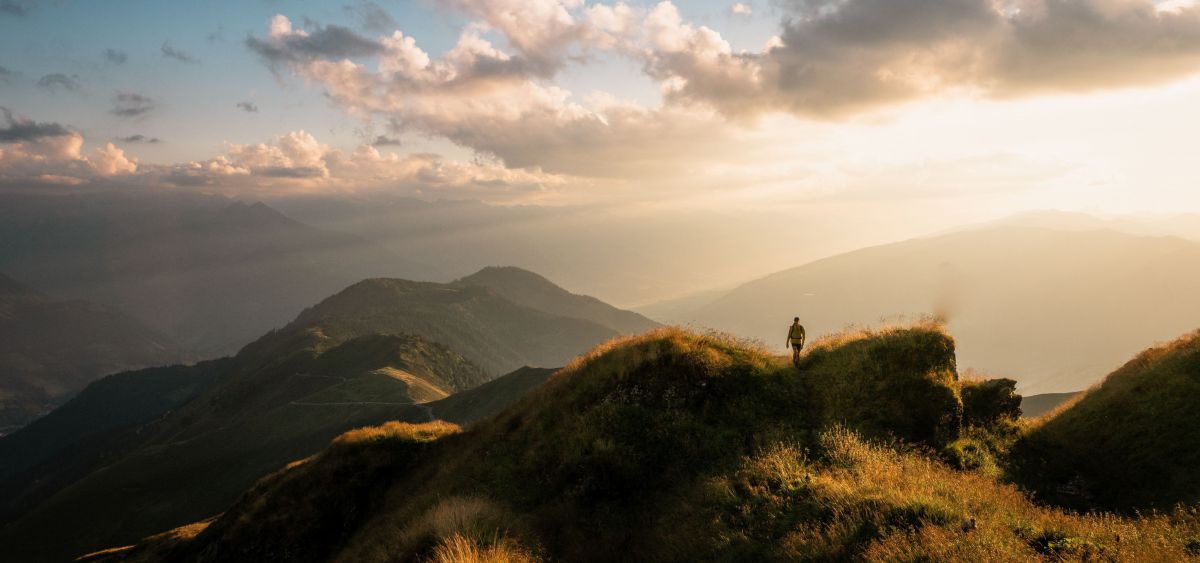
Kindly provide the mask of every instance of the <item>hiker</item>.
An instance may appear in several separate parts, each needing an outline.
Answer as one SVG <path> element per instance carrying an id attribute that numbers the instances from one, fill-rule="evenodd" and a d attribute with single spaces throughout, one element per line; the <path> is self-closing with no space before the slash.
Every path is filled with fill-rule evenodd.
<path id="1" fill-rule="evenodd" d="M 799 369 L 800 353 L 803 347 L 805 340 L 805 329 L 800 323 L 799 317 L 795 317 L 793 323 L 789 328 L 787 339 L 787 345 L 791 347 L 793 352 L 793 363 Z"/>

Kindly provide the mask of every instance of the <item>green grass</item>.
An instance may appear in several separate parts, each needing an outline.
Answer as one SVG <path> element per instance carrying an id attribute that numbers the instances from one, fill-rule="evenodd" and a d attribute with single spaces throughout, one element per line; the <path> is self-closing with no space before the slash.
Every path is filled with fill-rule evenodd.
<path id="1" fill-rule="evenodd" d="M 1147 350 L 1107 377 L 1101 384 L 1064 405 L 1032 427 L 1013 448 L 1014 469 L 1017 479 L 1044 499 L 1079 508 L 1100 508 L 1126 511 L 1153 509 L 1169 510 L 1177 503 L 1200 503 L 1200 377 L 1200 333 L 1194 333 L 1170 343 Z"/>

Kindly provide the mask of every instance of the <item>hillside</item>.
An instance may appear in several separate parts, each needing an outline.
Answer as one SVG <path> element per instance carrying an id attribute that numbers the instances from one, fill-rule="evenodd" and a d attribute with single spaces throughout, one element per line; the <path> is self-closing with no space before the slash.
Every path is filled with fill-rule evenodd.
<path id="1" fill-rule="evenodd" d="M 544 368 L 524 367 L 472 389 L 457 393 L 429 404 L 435 418 L 456 424 L 465 425 L 489 418 L 495 415 L 545 383 L 557 370 Z"/>
<path id="2" fill-rule="evenodd" d="M 1089 387 L 1099 377 L 1146 347 L 1193 329 L 1200 310 L 1200 243 L 1177 238 L 1138 236 L 1111 231 L 1073 231 L 1012 227 L 994 227 L 901 242 L 838 255 L 750 282 L 677 322 L 691 321 L 782 346 L 790 318 L 799 315 L 812 337 L 835 332 L 850 324 L 872 324 L 897 316 L 935 315 L 944 318 L 957 343 L 960 367 L 1016 379 L 1026 394 L 1073 391 Z"/>
<path id="3" fill-rule="evenodd" d="M 182 523 L 221 510 L 255 480 L 294 459 L 310 455 L 340 433 L 354 427 L 398 419 L 416 422 L 431 421 L 431 410 L 422 404 L 477 385 L 487 379 L 481 370 L 446 348 L 412 335 L 371 335 L 331 343 L 312 333 L 297 335 L 304 344 L 285 351 L 272 347 L 269 357 L 256 355 L 254 346 L 234 359 L 216 376 L 218 383 L 156 420 L 136 427 L 108 443 L 109 450 L 93 458 L 61 455 L 54 459 L 61 467 L 42 465 L 31 484 L 58 484 L 58 490 L 41 492 L 31 508 L 0 529 L 0 544 L 18 547 L 14 555 L 21 560 L 59 560 L 74 553 L 124 538 L 135 539 L 168 522 Z M 64 526 L 77 531 L 64 541 L 56 532 Z M 20 482 L 9 482 L 4 488 L 19 491 Z M 80 472 L 79 465 L 94 463 Z"/>
<path id="4" fill-rule="evenodd" d="M 488 287 L 512 302 L 560 316 L 589 320 L 623 334 L 634 334 L 657 328 L 659 324 L 637 313 L 616 308 L 593 297 L 573 294 L 535 273 L 515 267 L 487 267 L 474 274 L 457 280 L 460 285 Z"/>
<path id="5" fill-rule="evenodd" d="M 47 495 L 84 475 L 113 457 L 122 444 L 150 423 L 189 401 L 211 386 L 222 371 L 228 368 L 229 360 L 203 362 L 194 366 L 169 366 L 122 373 L 106 377 L 94 382 L 64 405 L 13 434 L 0 439 L 0 522 L 6 521 L 35 505 Z"/>
<path id="6" fill-rule="evenodd" d="M 134 546 L 94 553 L 86 561 L 374 561 L 849 560 L 1165 560 L 1186 558 L 1199 548 L 1200 518 L 1188 511 L 1132 519 L 1074 515 L 1036 506 L 1015 489 L 979 472 L 953 470 L 913 448 L 882 441 L 888 435 L 921 446 L 937 446 L 958 435 L 962 405 L 957 398 L 952 341 L 934 326 L 847 335 L 817 344 L 800 367 L 807 377 L 754 347 L 719 337 L 665 330 L 601 347 L 559 372 L 535 393 L 490 420 L 464 431 L 443 422 L 419 425 L 395 423 L 345 433 L 320 454 L 292 464 L 255 485 L 221 515 L 150 538 Z M 861 408 L 835 411 L 850 403 Z"/>
<path id="7" fill-rule="evenodd" d="M 288 322 L 304 307 L 356 281 L 373 276 L 401 276 L 413 279 L 430 279 L 439 275 L 430 268 L 404 260 L 361 238 L 318 229 L 292 219 L 261 203 L 247 204 L 225 198 L 170 191 L 139 193 L 108 191 L 57 193 L 0 193 L 0 269 L 52 295 L 77 298 L 117 308 L 168 335 L 201 358 L 230 354 L 266 331 Z"/>
<path id="8" fill-rule="evenodd" d="M 0 437 L 46 413 L 94 380 L 111 373 L 178 361 L 183 356 L 171 338 L 112 308 L 80 300 L 55 300 L 0 274 Z"/>
<path id="9" fill-rule="evenodd" d="M 496 382 L 490 396 L 447 398 L 490 381 L 490 375 L 529 365 L 559 365 L 617 333 L 592 322 L 556 316 L 510 302 L 489 288 L 373 278 L 353 285 L 302 312 L 294 321 L 246 346 L 234 357 L 200 366 L 204 379 L 191 379 L 198 368 L 165 368 L 159 375 L 170 380 L 204 382 L 177 404 L 151 392 L 143 416 L 90 427 L 83 424 L 96 418 L 68 413 L 94 411 L 96 394 L 82 395 L 47 424 L 0 441 L 0 447 L 29 457 L 0 482 L 0 490 L 20 493 L 0 501 L 0 517 L 9 520 L 0 530 L 0 543 L 20 536 L 32 560 L 50 560 L 120 541 L 132 541 L 168 522 L 181 523 L 221 510 L 255 480 L 294 459 L 313 454 L 334 437 L 350 428 L 393 420 L 426 422 L 440 409 L 459 422 L 473 420 L 499 410 L 549 376 L 547 371 L 529 368 Z M 66 542 L 55 536 L 51 522 L 75 525 L 81 530 Z M 77 451 L 66 446 L 99 430 L 109 430 Z M 135 393 L 141 388 L 113 383 L 124 393 Z"/>
<path id="10" fill-rule="evenodd" d="M 1127 510 L 1169 509 L 1176 503 L 1200 504 L 1200 402 L 1200 331 L 1142 352 L 1099 384 L 1025 434 L 1014 448 L 1017 479 L 1045 498 L 1072 506 Z"/>

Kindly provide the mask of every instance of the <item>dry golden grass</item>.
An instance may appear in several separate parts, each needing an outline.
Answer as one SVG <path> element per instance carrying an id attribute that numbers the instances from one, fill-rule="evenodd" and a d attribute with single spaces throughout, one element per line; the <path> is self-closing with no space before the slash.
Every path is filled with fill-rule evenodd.
<path id="1" fill-rule="evenodd" d="M 852 325 L 838 332 L 825 335 L 808 344 L 805 349 L 805 355 L 819 350 L 827 350 L 842 347 L 852 342 L 864 340 L 881 338 L 901 332 L 916 330 L 930 331 L 949 336 L 944 322 L 934 317 L 924 316 L 914 320 L 897 319 L 874 326 L 860 326 Z"/>
<path id="2" fill-rule="evenodd" d="M 516 519 L 512 513 L 483 498 L 455 496 L 443 499 L 409 523 L 398 533 L 387 554 L 380 554 L 385 559 L 395 560 L 426 552 L 432 553 L 427 560 L 440 563 L 457 562 L 469 563 L 478 562 L 531 562 L 539 560 L 533 552 L 522 547 L 511 531 L 511 523 Z"/>
<path id="3" fill-rule="evenodd" d="M 716 331 L 698 332 L 675 326 L 666 326 L 637 335 L 618 337 L 596 346 L 588 352 L 577 357 L 558 373 L 555 378 L 588 369 L 610 371 L 620 379 L 637 367 L 665 356 L 691 353 L 702 354 L 714 361 L 727 362 L 719 357 L 721 352 L 727 355 L 732 353 L 751 360 L 754 365 L 766 367 L 772 363 L 772 355 L 758 343 Z"/>
<path id="4" fill-rule="evenodd" d="M 822 462 L 808 462 L 799 451 L 783 446 L 750 460 L 746 469 L 758 479 L 793 484 L 807 489 L 805 496 L 823 513 L 821 518 L 808 520 L 785 537 L 780 546 L 785 556 L 801 559 L 851 557 L 874 561 L 1027 561 L 1032 560 L 1181 561 L 1196 556 L 1200 521 L 1195 510 L 1128 518 L 1102 514 L 1080 515 L 1037 506 L 1015 488 L 972 472 L 958 472 L 923 456 L 874 445 L 843 429 L 834 429 L 821 435 Z"/>
<path id="5" fill-rule="evenodd" d="M 332 443 L 334 447 L 393 441 L 418 442 L 430 442 L 447 435 L 460 432 L 461 428 L 457 425 L 442 421 L 438 421 L 416 424 L 391 421 L 378 426 L 357 428 L 346 432 L 334 439 Z"/>
<path id="6" fill-rule="evenodd" d="M 540 560 L 524 550 L 510 540 L 503 540 L 498 543 L 486 545 L 474 539 L 457 534 L 443 540 L 434 550 L 432 557 L 427 560 L 431 563 L 533 563 Z"/>

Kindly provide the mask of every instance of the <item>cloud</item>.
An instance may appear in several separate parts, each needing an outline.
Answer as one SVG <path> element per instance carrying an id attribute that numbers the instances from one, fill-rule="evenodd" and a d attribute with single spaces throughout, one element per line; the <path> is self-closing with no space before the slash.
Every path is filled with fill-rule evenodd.
<path id="1" fill-rule="evenodd" d="M 243 101 L 236 104 L 238 108 L 248 113 L 257 113 L 259 110 L 258 106 L 255 103 L 247 101 Z"/>
<path id="2" fill-rule="evenodd" d="M 274 68 L 280 64 L 294 63 L 322 58 L 343 58 L 372 55 L 382 52 L 383 46 L 378 42 L 361 36 L 347 28 L 335 25 L 322 26 L 314 25 L 309 29 L 294 29 L 291 21 L 283 15 L 275 15 L 270 22 L 267 37 L 261 40 L 253 36 L 247 37 L 245 44 L 249 49 L 257 53 Z"/>
<path id="3" fill-rule="evenodd" d="M 462 197 L 468 195 L 485 195 L 493 199 L 515 198 L 561 184 L 563 178 L 537 171 L 513 170 L 495 164 L 454 162 L 433 154 L 415 154 L 403 156 L 382 153 L 371 145 L 362 145 L 349 152 L 327 146 L 305 131 L 296 131 L 277 137 L 269 142 L 256 144 L 230 144 L 225 153 L 212 159 L 173 166 L 160 172 L 163 181 L 180 186 L 203 186 L 220 191 L 264 190 L 274 193 L 292 193 L 342 191 L 346 192 L 380 190 L 438 197 Z"/>
<path id="4" fill-rule="evenodd" d="M 0 0 L 0 15 L 4 15 L 14 17 L 24 17 L 33 6 L 32 0 Z"/>
<path id="5" fill-rule="evenodd" d="M 275 16 L 265 40 L 249 39 L 272 53 L 271 60 L 287 62 L 286 68 L 323 87 L 330 99 L 355 115 L 383 117 L 394 132 L 414 131 L 444 137 L 456 143 L 502 159 L 510 167 L 538 168 L 557 173 L 592 175 L 679 172 L 675 161 L 657 159 L 667 153 L 691 153 L 697 158 L 720 153 L 717 148 L 729 129 L 720 123 L 713 125 L 711 112 L 682 106 L 656 111 L 599 96 L 585 105 L 570 100 L 571 92 L 540 80 L 543 68 L 518 55 L 500 50 L 481 35 L 482 27 L 468 24 L 453 47 L 435 59 L 417 46 L 414 39 L 398 31 L 379 40 L 374 67 L 347 58 L 316 56 L 316 49 L 296 46 L 311 37 L 295 31 L 285 16 Z M 619 20 L 630 12 L 613 10 L 605 29 L 620 30 Z M 548 34 L 534 33 L 524 44 L 537 45 Z M 530 5 L 516 2 L 514 9 Z"/>
<path id="6" fill-rule="evenodd" d="M 148 114 L 157 107 L 153 99 L 137 93 L 131 92 L 118 92 L 114 98 L 114 106 L 109 112 L 120 117 L 142 117 Z"/>
<path id="7" fill-rule="evenodd" d="M 358 20 L 361 27 L 369 31 L 382 33 L 396 28 L 397 23 L 390 13 L 374 2 L 369 0 L 360 0 L 354 3 L 343 6 L 343 11 Z"/>
<path id="8" fill-rule="evenodd" d="M 403 144 L 400 139 L 383 135 L 377 135 L 370 145 L 377 147 L 386 146 L 399 146 Z"/>
<path id="9" fill-rule="evenodd" d="M 17 76 L 17 73 L 3 66 L 0 66 L 0 83 L 6 83 L 10 81 Z"/>
<path id="10" fill-rule="evenodd" d="M 680 39 L 649 52 L 647 66 L 653 77 L 673 85 L 670 98 L 710 104 L 729 115 L 751 115 L 774 111 L 817 116 L 841 115 L 920 98 L 956 93 L 991 98 L 1021 97 L 1049 92 L 1083 92 L 1179 79 L 1200 70 L 1200 8 L 1183 4 L 1164 11 L 1148 0 L 917 0 L 901 3 L 885 0 L 786 0 L 781 36 L 756 53 L 735 53 L 716 40 L 715 32 L 676 21 L 658 31 Z M 663 3 L 654 13 L 675 12 L 673 6 Z"/>
<path id="11" fill-rule="evenodd" d="M 45 75 L 38 80 L 37 86 L 50 92 L 56 92 L 60 90 L 73 91 L 78 91 L 82 88 L 77 75 L 68 76 L 61 73 L 53 73 Z"/>
<path id="12" fill-rule="evenodd" d="M 104 57 L 108 62 L 119 65 L 126 63 L 128 59 L 128 55 L 126 53 L 110 48 L 109 48 L 104 51 Z"/>
<path id="13" fill-rule="evenodd" d="M 31 181 L 76 184 L 91 178 L 134 173 L 137 169 L 137 161 L 127 157 L 122 150 L 109 143 L 86 155 L 82 151 L 84 140 L 82 135 L 56 123 L 39 123 L 27 118 L 16 117 L 6 108 L 0 108 L 7 126 L 0 128 L 0 182 Z"/>
<path id="14" fill-rule="evenodd" d="M 5 126 L 0 128 L 0 143 L 8 143 L 34 141 L 45 138 L 64 136 L 72 133 L 64 126 L 57 123 L 39 123 L 27 118 L 14 116 L 9 108 L 0 107 L 0 113 L 4 117 Z"/>
<path id="15" fill-rule="evenodd" d="M 142 134 L 134 134 L 127 136 L 115 139 L 120 142 L 134 144 L 140 143 L 151 144 L 157 144 L 162 141 L 156 137 L 148 137 Z"/>
<path id="16" fill-rule="evenodd" d="M 163 58 L 172 59 L 183 63 L 192 64 L 200 63 L 197 59 L 188 53 L 177 49 L 170 45 L 169 41 L 164 41 L 161 47 L 161 53 Z"/>
<path id="17" fill-rule="evenodd" d="M 752 15 L 753 11 L 752 7 L 745 3 L 738 2 L 733 4 L 730 8 L 730 14 L 737 16 L 748 16 Z"/>

